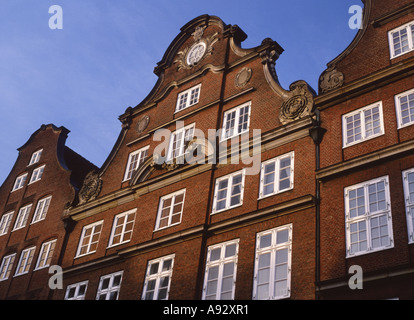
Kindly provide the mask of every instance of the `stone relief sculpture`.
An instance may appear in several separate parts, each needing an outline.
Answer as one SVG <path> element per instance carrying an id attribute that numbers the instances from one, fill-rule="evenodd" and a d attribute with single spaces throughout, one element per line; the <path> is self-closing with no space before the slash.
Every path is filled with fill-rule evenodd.
<path id="1" fill-rule="evenodd" d="M 87 202 L 95 199 L 99 194 L 101 190 L 102 184 L 102 180 L 100 179 L 99 172 L 95 171 L 90 171 L 87 175 L 81 188 L 79 192 L 79 204 L 83 204 Z"/>
<path id="2" fill-rule="evenodd" d="M 341 72 L 337 71 L 335 67 L 330 67 L 320 76 L 319 83 L 320 88 L 322 93 L 325 93 L 342 86 L 344 82 L 344 76 Z"/>

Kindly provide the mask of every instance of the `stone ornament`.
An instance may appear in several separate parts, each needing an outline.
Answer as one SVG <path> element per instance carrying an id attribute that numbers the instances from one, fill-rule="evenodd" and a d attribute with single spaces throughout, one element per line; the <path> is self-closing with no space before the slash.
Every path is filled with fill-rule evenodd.
<path id="1" fill-rule="evenodd" d="M 335 67 L 331 67 L 326 70 L 321 76 L 319 81 L 319 85 L 322 93 L 325 93 L 340 87 L 343 85 L 344 81 L 344 76 L 341 72 L 337 71 Z"/>
<path id="2" fill-rule="evenodd" d="M 235 78 L 235 85 L 237 88 L 241 88 L 245 86 L 250 80 L 252 75 L 252 70 L 249 68 L 244 68 L 238 72 Z"/>
<path id="3" fill-rule="evenodd" d="M 99 172 L 95 171 L 90 171 L 87 175 L 81 188 L 79 192 L 79 204 L 82 204 L 95 199 L 99 194 L 101 190 L 102 184 L 102 180 L 100 179 Z"/>
<path id="4" fill-rule="evenodd" d="M 151 118 L 147 115 L 144 116 L 140 118 L 142 119 L 139 119 L 136 128 L 136 130 L 138 134 L 142 133 L 147 127 L 149 123 L 150 119 Z"/>
<path id="5" fill-rule="evenodd" d="M 177 70 L 184 69 L 188 70 L 199 64 L 205 57 L 212 54 L 213 46 L 218 40 L 217 36 L 218 32 L 209 37 L 203 37 L 206 26 L 198 26 L 192 34 L 195 41 L 192 45 L 177 53 L 178 58 L 173 62 L 177 64 Z"/>
<path id="6" fill-rule="evenodd" d="M 288 92 L 288 96 L 281 106 L 279 118 L 283 125 L 310 115 L 312 111 L 314 101 L 313 99 L 313 95 L 308 88 L 308 84 L 304 81 L 298 81 L 290 84 L 290 92 Z"/>

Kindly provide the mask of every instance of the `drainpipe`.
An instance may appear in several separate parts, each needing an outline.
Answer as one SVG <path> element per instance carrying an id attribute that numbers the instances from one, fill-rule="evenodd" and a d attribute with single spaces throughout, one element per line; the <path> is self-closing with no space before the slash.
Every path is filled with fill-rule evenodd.
<path id="1" fill-rule="evenodd" d="M 315 259 L 315 282 L 317 288 L 320 281 L 320 184 L 318 179 L 315 179 L 315 191 L 316 203 L 315 232 L 316 236 Z M 315 171 L 318 171 L 320 168 L 320 144 L 325 133 L 327 130 L 321 127 L 320 114 L 318 109 L 315 110 L 316 119 L 313 126 L 310 130 L 310 134 L 315 144 Z M 317 289 L 315 294 L 317 301 L 319 298 L 319 294 Z"/>

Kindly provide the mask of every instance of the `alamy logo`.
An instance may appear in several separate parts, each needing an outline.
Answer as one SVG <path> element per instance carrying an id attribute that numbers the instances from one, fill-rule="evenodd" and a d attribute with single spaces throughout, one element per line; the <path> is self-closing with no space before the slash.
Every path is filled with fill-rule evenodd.
<path id="1" fill-rule="evenodd" d="M 49 14 L 53 14 L 49 19 L 49 28 L 53 30 L 58 29 L 63 29 L 63 10 L 61 6 L 57 5 L 53 5 L 49 7 Z"/>
<path id="2" fill-rule="evenodd" d="M 202 130 L 192 127 L 184 127 L 184 121 L 176 121 L 176 131 L 172 132 L 167 129 L 160 129 L 154 132 L 153 141 L 163 141 L 154 148 L 154 164 L 159 165 L 180 165 L 185 163 L 192 164 L 238 164 L 242 163 L 250 166 L 246 168 L 246 175 L 256 175 L 260 173 L 261 167 L 261 129 L 252 129 L 253 136 L 250 140 L 249 132 L 234 136 L 227 139 L 222 139 L 225 135 L 222 130 L 209 129 L 207 138 Z M 219 143 L 216 142 L 218 138 Z"/>
<path id="3" fill-rule="evenodd" d="M 353 274 L 350 278 L 348 284 L 350 289 L 352 290 L 359 289 L 359 290 L 363 289 L 363 272 L 362 267 L 361 267 L 358 265 L 354 265 L 349 268 L 349 274 Z"/>
<path id="4" fill-rule="evenodd" d="M 350 7 L 348 13 L 352 15 L 348 23 L 350 29 L 362 29 L 363 27 L 362 25 L 363 11 L 362 7 L 358 5 L 354 5 Z"/>

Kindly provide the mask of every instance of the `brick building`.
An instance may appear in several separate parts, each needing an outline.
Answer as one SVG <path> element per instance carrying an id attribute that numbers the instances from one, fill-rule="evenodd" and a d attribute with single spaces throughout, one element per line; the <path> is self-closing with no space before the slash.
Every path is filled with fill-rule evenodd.
<path id="1" fill-rule="evenodd" d="M 320 188 L 320 257 L 320 269 L 317 294 L 323 299 L 413 299 L 413 236 L 414 144 L 414 93 L 413 77 L 414 47 L 414 5 L 412 1 L 366 0 L 363 27 L 348 48 L 339 56 L 328 64 L 328 68 L 321 76 L 319 96 L 315 99 L 315 107 L 319 110 L 322 126 L 327 131 L 320 147 L 320 166 L 316 173 Z M 354 275 L 353 265 L 363 274 L 363 290 L 350 290 L 348 284 L 349 273 Z"/>
<path id="2" fill-rule="evenodd" d="M 63 127 L 58 128 L 52 125 L 44 125 L 36 131 L 24 145 L 18 149 L 19 154 L 14 166 L 0 189 L 0 209 L 2 213 L 0 220 L 0 247 L 2 259 L 0 267 L 0 299 L 47 299 L 51 297 L 48 282 L 50 277 L 48 265 L 60 265 L 60 253 L 64 251 L 67 241 L 65 224 L 62 220 L 63 209 L 75 201 L 77 191 L 81 185 L 87 172 L 97 168 L 92 164 L 64 145 L 69 131 Z"/>
<path id="3" fill-rule="evenodd" d="M 68 130 L 51 126 L 42 127 L 20 151 L 20 157 L 0 190 L 1 219 L 0 226 L 0 297 L 26 299 L 169 299 L 178 300 L 223 299 L 252 300 L 267 299 L 392 298 L 413 298 L 410 290 L 412 226 L 410 192 L 414 185 L 414 160 L 411 151 L 414 95 L 411 91 L 414 27 L 414 7 L 410 1 L 366 0 L 363 27 L 348 48 L 332 62 L 321 76 L 318 94 L 303 81 L 293 82 L 287 91 L 279 85 L 275 63 L 284 49 L 268 37 L 259 46 L 248 49 L 241 47 L 247 35 L 236 25 L 227 25 L 218 17 L 206 15 L 194 19 L 183 26 L 154 70 L 159 79 L 149 95 L 134 108 L 128 108 L 119 118 L 122 124 L 118 140 L 101 168 L 97 168 L 63 145 Z M 52 195 L 46 217 L 52 220 L 35 231 L 34 226 L 21 226 L 24 236 L 7 227 L 17 218 L 10 213 Z M 359 265 L 364 272 L 364 290 L 351 290 L 347 284 L 351 265 Z M 63 289 L 49 290 L 47 266 L 58 265 L 63 268 Z M 26 166 L 44 144 L 43 139 L 54 141 L 48 157 L 41 153 L 41 164 Z M 45 163 L 44 177 L 37 185 L 25 184 L 32 172 Z M 41 255 L 43 244 L 55 239 L 53 252 Z M 34 262 L 38 255 L 43 258 L 43 274 Z M 25 286 L 17 285 L 17 281 L 26 281 Z M 33 216 L 41 215 L 40 208 Z"/>

